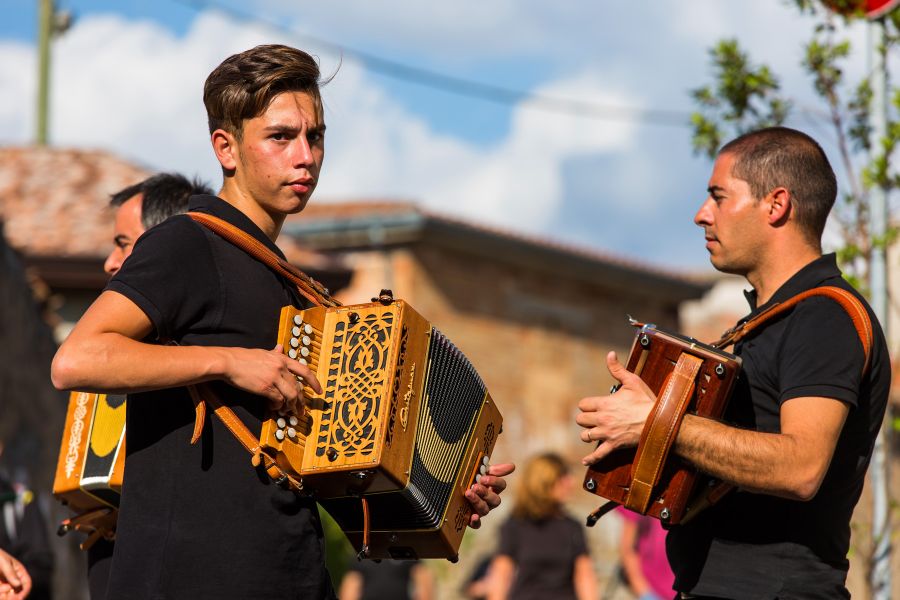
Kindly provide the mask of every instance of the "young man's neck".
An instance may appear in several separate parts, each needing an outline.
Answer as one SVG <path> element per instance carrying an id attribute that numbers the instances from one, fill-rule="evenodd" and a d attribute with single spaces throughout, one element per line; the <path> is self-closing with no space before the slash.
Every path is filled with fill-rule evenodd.
<path id="1" fill-rule="evenodd" d="M 232 178 L 227 178 L 218 194 L 219 197 L 240 211 L 252 221 L 273 243 L 280 233 L 281 228 L 286 217 L 284 214 L 272 214 L 262 208 L 256 200 L 235 184 Z"/>
<path id="2" fill-rule="evenodd" d="M 755 270 L 746 274 L 746 278 L 756 292 L 757 296 L 757 307 L 767 303 L 777 290 L 800 270 L 821 256 L 821 249 L 807 244 L 802 244 L 788 251 L 773 253 L 768 260 L 764 259 Z"/>

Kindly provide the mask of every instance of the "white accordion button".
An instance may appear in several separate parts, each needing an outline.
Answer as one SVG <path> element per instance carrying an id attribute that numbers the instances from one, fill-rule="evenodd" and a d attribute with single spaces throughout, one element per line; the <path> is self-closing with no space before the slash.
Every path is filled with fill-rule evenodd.
<path id="1" fill-rule="evenodd" d="M 304 346 L 299 349 L 301 356 L 305 357 L 309 357 L 310 351 L 308 347 Z"/>
<path id="2" fill-rule="evenodd" d="M 276 430 L 275 435 L 275 436 L 278 441 L 283 441 L 285 437 L 285 434 L 283 430 L 279 429 L 280 430 Z"/>
<path id="3" fill-rule="evenodd" d="M 311 343 L 311 338 L 308 336 L 303 336 L 301 340 L 303 345 L 305 346 L 309 346 Z"/>
<path id="4" fill-rule="evenodd" d="M 289 424 L 293 427 L 295 427 L 298 423 L 299 422 L 297 417 L 293 415 L 289 417 Z"/>
<path id="5" fill-rule="evenodd" d="M 304 325 L 302 319 L 299 315 L 295 315 L 293 318 L 293 322 L 298 326 Z"/>
<path id="6" fill-rule="evenodd" d="M 485 466 L 489 466 L 489 458 L 486 456 L 484 456 L 482 462 Z"/>
<path id="7" fill-rule="evenodd" d="M 295 349 L 291 348 L 288 352 L 288 356 L 292 359 L 296 359 L 298 355 L 297 351 Z"/>
<path id="8" fill-rule="evenodd" d="M 482 465 L 479 470 L 479 471 L 481 475 L 485 475 L 487 470 L 487 466 L 483 465 Z"/>
<path id="9" fill-rule="evenodd" d="M 298 337 L 300 336 L 302 332 L 299 326 L 296 326 L 292 328 L 292 332 L 291 332 L 293 337 Z"/>
<path id="10" fill-rule="evenodd" d="M 287 423 L 285 419 L 280 417 L 279 417 L 276 422 L 277 425 L 279 429 L 284 429 Z"/>
<path id="11" fill-rule="evenodd" d="M 299 341 L 296 337 L 292 337 L 290 341 L 290 345 L 295 348 L 297 348 L 299 345 Z"/>
<path id="12" fill-rule="evenodd" d="M 299 363 L 303 365 L 307 365 L 308 363 L 308 362 L 305 358 L 301 357 L 299 359 Z M 296 356 L 296 351 L 295 354 Z"/>
<path id="13" fill-rule="evenodd" d="M 313 329 L 311 325 L 307 322 L 303 327 L 303 331 L 308 335 L 310 335 L 313 333 Z"/>
<path id="14" fill-rule="evenodd" d="M 287 436 L 292 439 L 296 437 L 296 430 L 292 427 L 287 429 Z"/>

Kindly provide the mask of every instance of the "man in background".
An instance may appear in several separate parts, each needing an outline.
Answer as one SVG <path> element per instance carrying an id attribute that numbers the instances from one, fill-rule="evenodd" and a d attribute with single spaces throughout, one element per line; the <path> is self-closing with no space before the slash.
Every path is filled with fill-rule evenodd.
<path id="1" fill-rule="evenodd" d="M 182 175 L 174 173 L 159 173 L 117 192 L 111 196 L 109 204 L 115 211 L 113 248 L 104 264 L 104 270 L 110 277 L 116 274 L 130 254 L 137 239 L 147 230 L 174 215 L 186 212 L 191 195 L 212 194 L 212 190 L 205 184 L 196 179 L 192 181 Z M 115 542 L 99 539 L 88 551 L 88 575 L 91 600 L 103 600 L 106 596 L 106 587 Z"/>

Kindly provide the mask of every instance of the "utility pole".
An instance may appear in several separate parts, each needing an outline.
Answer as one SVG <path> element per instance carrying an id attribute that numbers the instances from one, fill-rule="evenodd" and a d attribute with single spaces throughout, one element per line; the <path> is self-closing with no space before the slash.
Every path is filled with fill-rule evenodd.
<path id="1" fill-rule="evenodd" d="M 48 123 L 49 83 L 51 40 L 55 10 L 54 0 L 39 0 L 38 45 L 38 79 L 36 144 L 40 146 L 46 145 L 48 141 Z"/>
<path id="2" fill-rule="evenodd" d="M 52 40 L 55 36 L 65 32 L 72 25 L 72 15 L 68 12 L 57 12 L 54 0 L 39 0 L 38 41 L 38 82 L 36 132 L 35 143 L 40 146 L 48 145 L 49 118 L 49 95 Z"/>
<path id="3" fill-rule="evenodd" d="M 892 587 L 890 566 L 892 549 L 889 486 L 888 440 L 890 433 L 889 419 L 882 426 L 875 444 L 870 470 L 873 498 L 872 537 L 874 546 L 870 579 L 873 600 L 890 600 Z M 883 17 L 868 20 L 870 82 L 872 91 L 870 147 L 873 159 L 877 159 L 883 151 L 883 141 L 887 136 L 887 72 L 885 42 L 885 26 Z M 869 219 L 870 235 L 874 241 L 870 264 L 870 290 L 873 310 L 888 336 L 887 270 L 885 240 L 888 216 L 886 191 L 880 184 L 871 188 Z"/>

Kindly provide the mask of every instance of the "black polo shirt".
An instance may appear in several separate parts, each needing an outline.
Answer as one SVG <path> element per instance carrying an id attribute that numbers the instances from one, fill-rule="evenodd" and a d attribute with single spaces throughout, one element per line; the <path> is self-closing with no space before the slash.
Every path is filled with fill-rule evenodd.
<path id="1" fill-rule="evenodd" d="M 190 445 L 194 416 L 193 403 L 184 387 L 129 395 L 127 406 L 127 453 L 116 544 L 107 597 L 135 599 L 266 598 L 321 598 L 333 595 L 325 566 L 323 537 L 315 503 L 278 487 L 250 464 L 250 455 L 216 417 L 208 416 L 200 443 Z M 141 235 L 132 254 L 106 288 L 132 300 L 152 321 L 157 339 L 181 345 L 273 348 L 276 342 L 279 312 L 283 305 L 304 306 L 294 287 L 241 250 L 184 215 L 178 215 Z M 215 215 L 242 229 L 280 255 L 280 251 L 244 214 L 214 196 L 193 196 L 189 209 Z M 267 401 L 216 381 L 217 394 L 255 434 L 260 431 Z"/>
<path id="2" fill-rule="evenodd" d="M 780 432 L 780 407 L 791 398 L 814 396 L 838 399 L 850 407 L 829 468 L 817 495 L 808 503 L 737 490 L 686 525 L 673 527 L 667 538 L 667 552 L 676 576 L 675 589 L 700 595 L 728 598 L 832 598 L 850 597 L 844 585 L 847 573 L 851 515 L 860 495 L 875 440 L 884 415 L 890 384 L 890 362 L 883 333 L 866 301 L 842 278 L 832 253 L 813 261 L 788 280 L 766 305 L 757 307 L 754 293 L 747 293 L 752 310 L 743 322 L 776 302 L 783 302 L 801 292 L 818 286 L 837 286 L 850 291 L 866 305 L 876 334 L 868 373 L 862 377 L 864 355 L 861 342 L 848 314 L 832 299 L 813 296 L 738 344 L 734 351 L 743 359 L 743 370 L 725 418 L 737 426 L 767 432 Z"/>

